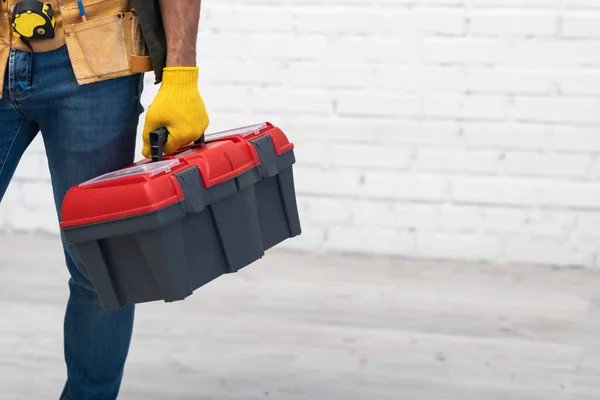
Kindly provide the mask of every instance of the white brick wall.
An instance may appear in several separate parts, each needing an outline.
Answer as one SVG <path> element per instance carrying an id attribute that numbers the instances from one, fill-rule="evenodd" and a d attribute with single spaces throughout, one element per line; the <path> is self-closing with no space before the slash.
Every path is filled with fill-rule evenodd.
<path id="1" fill-rule="evenodd" d="M 599 0 L 315 0 L 226 0 L 204 3 L 199 50 L 202 91 L 212 119 L 212 131 L 268 120 L 283 127 L 297 145 L 296 179 L 304 236 L 286 243 L 286 247 L 325 251 L 355 251 L 409 257 L 596 267 L 600 264 L 600 4 Z M 0 210 L 0 229 L 57 231 L 41 142 L 37 140 L 26 155 Z M 148 74 L 145 104 L 149 104 L 157 88 L 151 85 L 153 76 Z"/>

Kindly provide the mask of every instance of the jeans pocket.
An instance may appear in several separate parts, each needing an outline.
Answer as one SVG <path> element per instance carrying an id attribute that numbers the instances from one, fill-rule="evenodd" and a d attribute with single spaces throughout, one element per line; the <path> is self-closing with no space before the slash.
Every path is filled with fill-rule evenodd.
<path id="1" fill-rule="evenodd" d="M 130 67 L 129 54 L 126 42 L 125 29 L 123 21 L 127 13 L 119 13 L 110 16 L 76 24 L 64 25 L 65 39 L 75 76 L 79 84 L 100 80 L 108 76 L 122 76 L 130 73 Z"/>

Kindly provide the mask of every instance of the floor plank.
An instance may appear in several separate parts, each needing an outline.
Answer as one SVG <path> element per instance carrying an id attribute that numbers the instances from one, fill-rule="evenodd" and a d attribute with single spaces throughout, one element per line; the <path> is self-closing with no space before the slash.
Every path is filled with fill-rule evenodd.
<path id="1" fill-rule="evenodd" d="M 330 256 L 272 251 L 263 260 L 235 275 L 223 277 L 198 291 L 186 301 L 171 304 L 157 303 L 139 305 L 134 338 L 120 399 L 130 400 L 274 399 L 283 400 L 587 400 L 600 399 L 600 272 L 532 267 L 500 267 L 472 264 L 422 262 L 342 256 Z M 0 256 L 0 310 L 4 322 L 0 327 L 0 400 L 43 400 L 57 398 L 64 381 L 61 334 L 67 276 L 58 240 L 50 236 L 0 236 L 0 245 L 4 250 Z"/>

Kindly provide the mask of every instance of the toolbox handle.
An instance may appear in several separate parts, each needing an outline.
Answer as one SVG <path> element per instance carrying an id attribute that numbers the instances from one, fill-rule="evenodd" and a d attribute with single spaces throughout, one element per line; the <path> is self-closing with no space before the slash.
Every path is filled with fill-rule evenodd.
<path id="1" fill-rule="evenodd" d="M 166 143 L 169 132 L 165 127 L 161 127 L 161 128 L 151 131 L 149 135 L 150 144 L 151 152 L 151 157 L 153 162 L 162 161 L 164 150 L 163 152 L 164 144 Z"/>
<path id="2" fill-rule="evenodd" d="M 168 129 L 165 127 L 161 127 L 161 128 L 151 131 L 149 135 L 150 144 L 151 152 L 151 157 L 153 162 L 162 161 L 164 152 L 164 144 L 166 143 L 169 133 Z M 205 143 L 205 135 L 203 135 L 193 144 L 201 144 Z"/>

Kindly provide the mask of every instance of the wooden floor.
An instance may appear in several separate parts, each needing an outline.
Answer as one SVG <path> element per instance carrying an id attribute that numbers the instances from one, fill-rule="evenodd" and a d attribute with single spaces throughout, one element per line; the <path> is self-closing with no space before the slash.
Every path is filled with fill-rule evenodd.
<path id="1" fill-rule="evenodd" d="M 265 259 L 237 275 L 222 278 L 183 302 L 172 304 L 157 303 L 139 306 L 135 335 L 120 399 L 131 400 L 273 399 L 279 400 L 509 400 L 600 399 L 600 273 L 580 270 L 554 270 L 549 268 L 497 267 L 462 264 L 418 263 L 365 258 L 335 257 L 272 252 Z M 0 390 L 0 400 L 56 400 L 64 381 L 61 328 L 66 296 L 66 273 L 57 239 L 31 236 L 0 236 Z"/>

